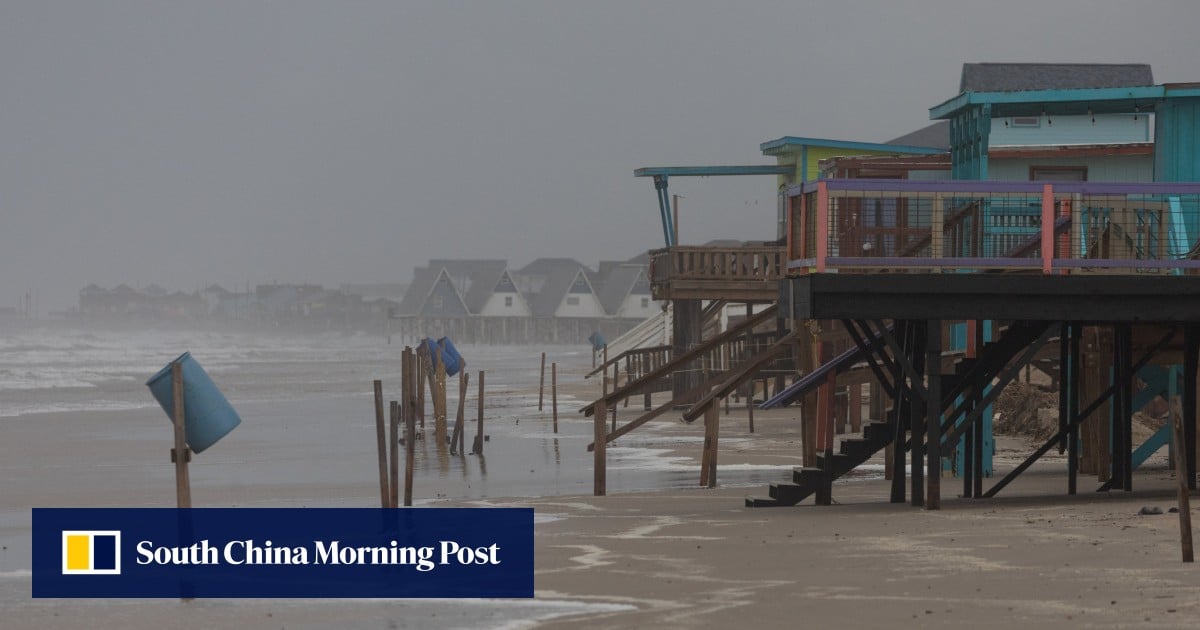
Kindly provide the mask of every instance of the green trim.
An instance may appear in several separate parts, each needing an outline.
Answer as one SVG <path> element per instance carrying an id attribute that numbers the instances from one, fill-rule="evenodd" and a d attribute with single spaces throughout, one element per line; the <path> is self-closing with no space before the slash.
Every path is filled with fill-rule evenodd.
<path id="1" fill-rule="evenodd" d="M 904 145 L 899 145 L 802 137 L 785 136 L 777 139 L 762 143 L 760 149 L 764 155 L 778 155 L 782 153 L 789 153 L 807 146 L 846 149 L 861 151 L 875 151 L 887 154 L 907 154 L 930 155 L 944 153 L 942 149 Z"/>

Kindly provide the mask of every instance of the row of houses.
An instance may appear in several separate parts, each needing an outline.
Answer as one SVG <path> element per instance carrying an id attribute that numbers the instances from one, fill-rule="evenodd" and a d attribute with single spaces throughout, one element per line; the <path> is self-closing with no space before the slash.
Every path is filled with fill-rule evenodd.
<path id="1" fill-rule="evenodd" d="M 79 292 L 78 317 L 86 323 L 110 324 L 114 323 L 239 324 L 270 328 L 292 328 L 304 330 L 384 330 L 389 316 L 394 316 L 404 292 L 404 285 L 344 285 L 333 290 L 316 284 L 276 284 L 259 285 L 244 292 L 231 291 L 215 284 L 196 292 L 169 291 L 152 284 L 141 290 L 122 284 L 110 289 L 89 285 Z"/>
<path id="2" fill-rule="evenodd" d="M 495 343 L 553 342 L 568 343 L 582 342 L 593 332 L 599 331 L 610 339 L 647 318 L 661 313 L 662 305 L 651 297 L 647 255 L 642 255 L 626 261 L 602 261 L 595 270 L 572 258 L 539 258 L 518 269 L 511 268 L 506 260 L 470 260 L 452 259 L 432 260 L 425 266 L 414 269 L 410 287 L 397 309 L 399 333 L 417 336 L 450 336 L 470 342 Z"/>

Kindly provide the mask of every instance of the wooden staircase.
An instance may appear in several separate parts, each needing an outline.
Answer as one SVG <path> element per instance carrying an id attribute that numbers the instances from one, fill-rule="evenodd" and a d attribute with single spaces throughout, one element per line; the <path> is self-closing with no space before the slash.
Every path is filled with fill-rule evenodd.
<path id="1" fill-rule="evenodd" d="M 791 482 L 770 483 L 767 496 L 747 496 L 744 503 L 748 507 L 773 507 L 794 505 L 830 486 L 833 481 L 847 474 L 909 431 L 907 405 L 924 404 L 919 400 L 901 403 L 901 408 L 890 407 L 886 415 L 888 422 L 871 422 L 863 424 L 862 437 L 842 439 L 838 452 L 828 458 L 822 453 L 818 453 L 815 467 L 796 467 Z M 1002 330 L 998 340 L 982 345 L 978 358 L 963 358 L 956 361 L 952 373 L 941 376 L 941 409 L 950 410 L 943 418 L 942 435 L 949 437 L 957 433 L 956 424 L 969 411 L 970 405 L 959 399 L 969 389 L 981 390 L 1005 370 L 1011 370 L 1020 366 L 1009 366 L 1010 362 L 1039 339 L 1044 339 L 1048 324 L 1044 322 L 1017 322 Z M 911 440 L 905 439 L 903 453 L 912 450 Z M 943 443 L 952 443 L 956 436 Z"/>

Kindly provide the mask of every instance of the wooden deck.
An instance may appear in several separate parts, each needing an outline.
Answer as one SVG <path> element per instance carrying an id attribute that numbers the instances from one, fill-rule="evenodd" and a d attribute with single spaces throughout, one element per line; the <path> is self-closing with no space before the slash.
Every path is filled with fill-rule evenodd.
<path id="1" fill-rule="evenodd" d="M 718 299 L 736 302 L 774 302 L 778 297 L 778 283 L 785 273 L 785 246 L 756 245 L 735 247 L 677 246 L 651 251 L 651 287 L 654 298 L 658 300 L 676 300 L 689 299 L 712 300 Z"/>

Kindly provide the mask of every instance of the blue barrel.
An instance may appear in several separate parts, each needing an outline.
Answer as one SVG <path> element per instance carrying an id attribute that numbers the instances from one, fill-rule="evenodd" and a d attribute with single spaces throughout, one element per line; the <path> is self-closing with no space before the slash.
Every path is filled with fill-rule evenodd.
<path id="1" fill-rule="evenodd" d="M 588 340 L 591 344 L 594 351 L 598 351 L 603 349 L 607 342 L 603 334 L 599 331 L 594 331 L 588 338 Z"/>
<path id="2" fill-rule="evenodd" d="M 215 443 L 241 423 L 240 417 L 197 361 L 187 351 L 145 382 L 154 397 L 172 421 L 174 417 L 173 391 L 171 373 L 171 364 L 181 362 L 184 387 L 184 405 L 187 442 L 193 452 L 200 453 Z"/>
<path id="3" fill-rule="evenodd" d="M 445 362 L 446 375 L 453 376 L 458 373 L 463 364 L 462 357 L 452 342 L 448 337 L 443 337 L 437 341 L 440 351 L 440 358 Z"/>

